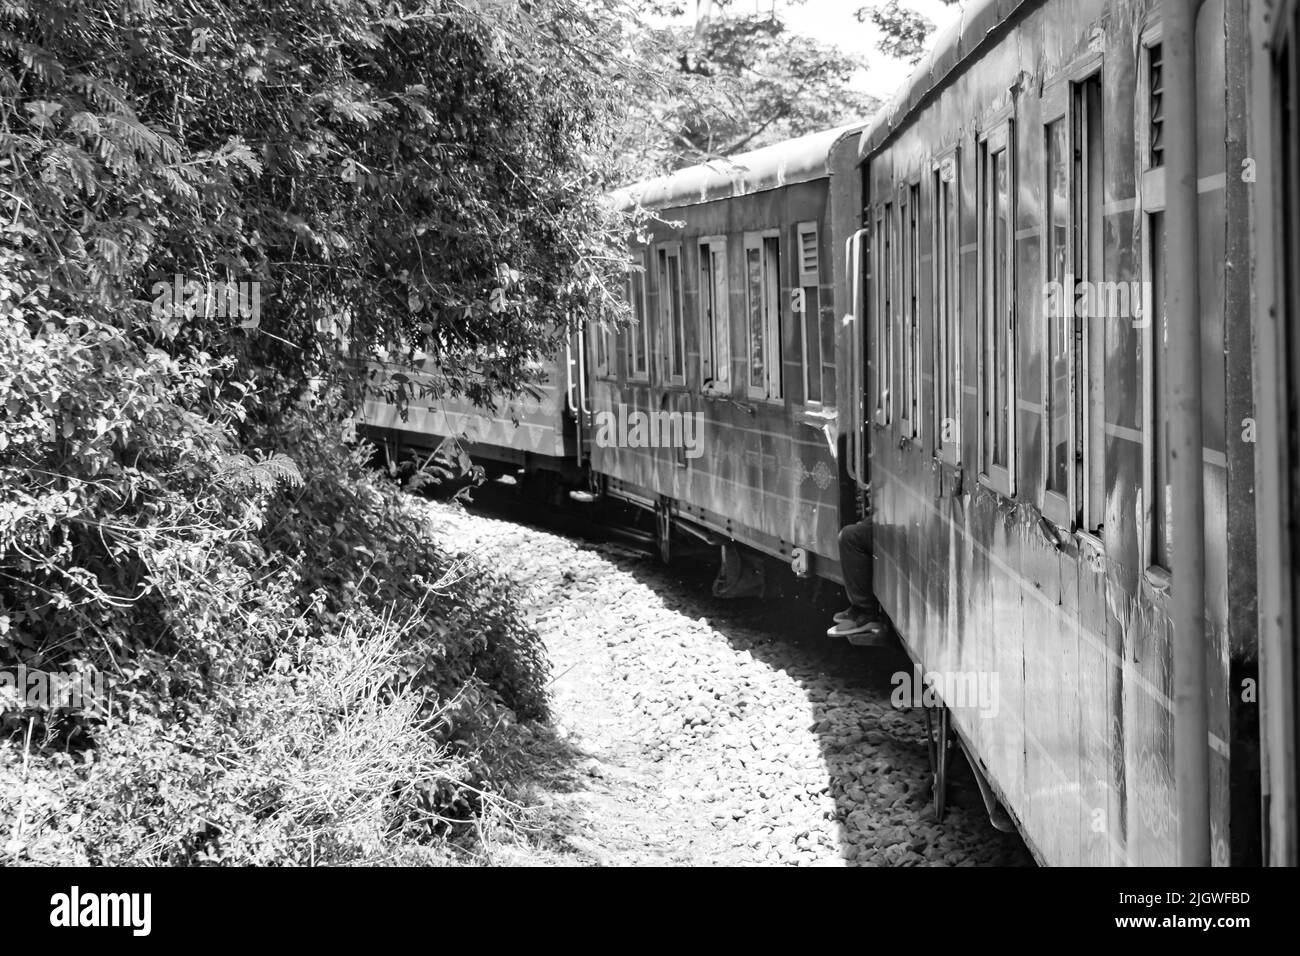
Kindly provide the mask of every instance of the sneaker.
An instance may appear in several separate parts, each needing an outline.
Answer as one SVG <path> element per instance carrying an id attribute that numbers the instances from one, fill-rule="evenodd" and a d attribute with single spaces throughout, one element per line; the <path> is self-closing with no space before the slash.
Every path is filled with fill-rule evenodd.
<path id="1" fill-rule="evenodd" d="M 851 616 L 838 622 L 826 632 L 829 637 L 849 637 L 870 636 L 883 638 L 885 631 L 884 624 L 867 612 L 856 610 Z"/>
<path id="2" fill-rule="evenodd" d="M 832 619 L 836 623 L 842 623 L 852 619 L 857 612 L 855 607 L 851 606 L 834 614 Z"/>

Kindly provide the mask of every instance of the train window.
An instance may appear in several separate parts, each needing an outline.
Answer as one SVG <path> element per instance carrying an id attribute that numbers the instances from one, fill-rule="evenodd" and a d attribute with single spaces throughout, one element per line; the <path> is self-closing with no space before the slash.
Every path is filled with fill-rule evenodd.
<path id="1" fill-rule="evenodd" d="M 800 317 L 803 358 L 804 400 L 806 404 L 819 405 L 834 400 L 834 392 L 825 390 L 825 370 L 821 308 L 819 232 L 816 223 L 800 223 L 797 227 L 798 272 L 799 276 L 798 287 L 792 297 L 794 310 Z"/>
<path id="2" fill-rule="evenodd" d="M 1165 228 L 1163 210 L 1147 215 L 1147 256 L 1150 268 L 1150 320 L 1147 324 L 1148 347 L 1150 356 L 1147 380 L 1147 405 L 1149 409 L 1148 467 L 1150 498 L 1147 534 L 1148 550 L 1147 564 L 1170 569 L 1171 542 L 1172 536 L 1168 430 L 1169 412 L 1166 393 L 1168 379 L 1166 306 L 1165 297 Z"/>
<path id="3" fill-rule="evenodd" d="M 779 238 L 774 231 L 745 236 L 745 274 L 747 309 L 747 338 L 749 351 L 748 396 L 755 398 L 778 399 L 782 396 L 782 343 L 780 313 L 780 271 Z"/>
<path id="4" fill-rule="evenodd" d="M 902 400 L 901 425 L 903 437 L 912 438 L 919 434 L 920 403 L 920 384 L 918 292 L 920 191 L 918 183 L 909 186 L 905 194 L 906 202 L 901 206 L 902 246 L 900 250 L 901 346 L 901 394 Z"/>
<path id="5" fill-rule="evenodd" d="M 1104 274 L 1103 173 L 1104 133 L 1102 118 L 1102 90 L 1100 74 L 1095 74 L 1071 87 L 1072 133 L 1073 140 L 1072 199 L 1073 275 L 1095 289 L 1099 287 Z M 1076 316 L 1075 342 L 1082 344 L 1074 363 L 1079 384 L 1075 393 L 1081 395 L 1076 414 L 1076 465 L 1082 501 L 1076 502 L 1078 526 L 1090 533 L 1100 532 L 1104 511 L 1104 489 L 1105 405 L 1104 401 L 1105 323 L 1097 316 L 1089 316 L 1086 321 Z"/>
<path id="6" fill-rule="evenodd" d="M 953 464 L 960 463 L 960 390 L 958 373 L 960 348 L 959 297 L 959 264 L 960 256 L 958 184 L 958 158 L 955 152 L 937 163 L 933 172 L 932 215 L 933 302 L 935 357 L 934 393 L 935 423 L 933 444 L 936 456 Z"/>
<path id="7" fill-rule="evenodd" d="M 1170 570 L 1170 506 L 1167 381 L 1167 331 L 1165 318 L 1165 202 L 1162 129 L 1163 119 L 1162 101 L 1163 85 L 1160 27 L 1158 23 L 1144 34 L 1142 53 L 1145 62 L 1141 74 L 1144 86 L 1140 102 L 1144 103 L 1143 170 L 1139 192 L 1142 219 L 1143 301 L 1139 328 L 1142 338 L 1143 452 L 1142 482 L 1145 495 L 1144 525 L 1141 537 L 1146 565 Z"/>
<path id="8" fill-rule="evenodd" d="M 1101 214 L 1103 142 L 1100 75 L 1069 85 L 1069 97 L 1062 102 L 1063 113 L 1045 122 L 1046 182 L 1045 227 L 1043 235 L 1044 285 L 1044 513 L 1059 525 L 1097 533 L 1104 513 L 1104 324 L 1101 316 L 1089 313 L 1097 297 L 1080 295 L 1078 291 L 1097 288 L 1103 274 L 1103 240 Z"/>
<path id="9" fill-rule="evenodd" d="M 647 320 L 645 252 L 638 252 L 629 272 L 626 290 L 632 309 L 631 325 L 623 332 L 628 378 L 632 380 L 644 380 L 648 379 L 649 325 Z"/>
<path id="10" fill-rule="evenodd" d="M 592 337 L 594 341 L 593 373 L 596 377 L 607 378 L 612 374 L 610 358 L 611 354 L 609 346 L 609 331 L 604 323 L 598 321 L 594 326 Z"/>
<path id="11" fill-rule="evenodd" d="M 699 284 L 701 347 L 701 384 L 715 391 L 727 391 L 730 367 L 730 343 L 727 254 L 725 238 L 712 237 L 699 242 L 700 279 Z"/>
<path id="12" fill-rule="evenodd" d="M 1047 181 L 1044 236 L 1046 279 L 1045 309 L 1046 383 L 1044 394 L 1045 447 L 1046 453 L 1044 513 L 1059 524 L 1072 524 L 1073 512 L 1071 505 L 1075 453 L 1072 423 L 1074 376 L 1072 360 L 1074 331 L 1073 322 L 1073 284 L 1070 249 L 1071 211 L 1069 125 L 1065 116 L 1045 124 Z"/>
<path id="13" fill-rule="evenodd" d="M 662 358 L 666 381 L 670 385 L 683 385 L 685 381 L 685 347 L 681 255 L 680 246 L 675 243 L 659 247 L 657 281 L 659 326 L 664 354 Z"/>
<path id="14" fill-rule="evenodd" d="M 979 191 L 981 286 L 980 344 L 981 364 L 981 470 L 992 486 L 1006 494 L 1014 494 L 1015 372 L 1014 231 L 1014 194 L 1010 122 L 1004 123 L 985 135 L 979 143 Z"/>
<path id="15" fill-rule="evenodd" d="M 877 235 L 874 278 L 877 291 L 876 302 L 875 359 L 877 390 L 876 422 L 886 426 L 892 421 L 892 378 L 893 374 L 892 339 L 893 298 L 892 293 L 894 212 L 892 203 L 886 203 L 877 219 Z"/>

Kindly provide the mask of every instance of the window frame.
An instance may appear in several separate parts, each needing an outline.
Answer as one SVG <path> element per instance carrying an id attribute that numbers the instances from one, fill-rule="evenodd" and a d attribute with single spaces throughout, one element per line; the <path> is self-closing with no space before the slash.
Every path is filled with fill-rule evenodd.
<path id="1" fill-rule="evenodd" d="M 876 220 L 877 239 L 874 260 L 875 309 L 875 339 L 873 351 L 876 365 L 876 406 L 873 415 L 876 424 L 883 427 L 891 426 L 893 419 L 893 297 L 893 249 L 892 234 L 894 219 L 894 204 L 892 198 L 879 205 Z"/>
<path id="2" fill-rule="evenodd" d="M 1155 543 L 1157 529 L 1155 484 L 1157 444 L 1155 357 L 1157 321 L 1155 313 L 1152 242 L 1153 238 L 1152 217 L 1166 212 L 1165 191 L 1165 166 L 1152 166 L 1149 140 L 1150 118 L 1149 59 L 1152 47 L 1162 43 L 1161 23 L 1156 20 L 1143 31 L 1139 51 L 1139 87 L 1137 103 L 1140 133 L 1138 206 L 1144 322 L 1140 334 L 1141 355 L 1142 431 L 1142 495 L 1141 562 L 1146 571 L 1171 579 L 1172 567 L 1158 562 Z M 1166 295 L 1168 286 L 1162 285 Z"/>
<path id="3" fill-rule="evenodd" d="M 977 164 L 976 201 L 979 293 L 977 330 L 978 405 L 980 418 L 978 441 L 978 476 L 981 483 L 1008 497 L 1016 494 L 1017 442 L 1017 389 L 1016 348 L 1018 317 L 1016 289 L 1016 251 L 1017 175 L 1015 125 L 1013 105 L 1009 105 L 992 116 L 977 136 Z M 1006 462 L 998 465 L 993 459 L 993 444 L 997 423 L 990 418 L 995 371 L 990 365 L 996 361 L 996 332 L 990 320 L 991 300 L 995 288 L 990 282 L 993 272 L 991 258 L 994 253 L 991 236 L 994 208 L 991 192 L 992 160 L 999 152 L 1006 155 L 1008 210 L 1006 281 L 1006 369 Z"/>
<path id="4" fill-rule="evenodd" d="M 1075 322 L 1078 318 L 1073 307 L 1076 277 L 1073 273 L 1075 258 L 1075 169 L 1072 118 L 1072 101 L 1066 81 L 1061 81 L 1043 93 L 1041 110 L 1041 121 L 1044 149 L 1044 225 L 1042 230 L 1040 256 L 1044 272 L 1044 289 L 1054 278 L 1051 268 L 1052 211 L 1051 127 L 1058 122 L 1064 124 L 1066 147 L 1066 240 L 1064 253 L 1066 264 L 1059 308 L 1067 313 L 1062 319 L 1062 329 L 1065 339 L 1068 383 L 1066 401 L 1066 443 L 1070 459 L 1066 472 L 1066 486 L 1064 491 L 1051 487 L 1053 440 L 1052 340 L 1049 327 L 1055 318 L 1044 297 L 1042 340 L 1042 419 L 1043 423 L 1041 509 L 1045 517 L 1060 527 L 1074 529 L 1077 474 L 1073 459 L 1077 451 L 1079 438 L 1076 426 L 1077 403 L 1079 403 L 1075 327 L 1063 325 L 1066 317 Z"/>
<path id="5" fill-rule="evenodd" d="M 648 267 L 648 248 L 643 247 L 635 251 L 634 255 L 637 261 L 628 271 L 626 286 L 627 297 L 633 313 L 634 325 L 625 330 L 624 351 L 626 363 L 626 381 L 631 382 L 649 382 L 651 365 L 648 304 L 650 271 Z M 638 354 L 644 357 L 644 368 L 639 372 L 636 367 L 636 358 Z M 636 275 L 639 271 L 640 278 L 640 294 L 638 298 Z"/>
<path id="6" fill-rule="evenodd" d="M 1045 84 L 1040 110 L 1044 151 L 1044 226 L 1041 231 L 1040 252 L 1046 290 L 1049 264 L 1051 171 L 1047 162 L 1049 126 L 1059 121 L 1065 123 L 1067 163 L 1067 232 L 1065 286 L 1061 291 L 1071 324 L 1066 330 L 1068 378 L 1066 443 L 1069 457 L 1065 491 L 1051 487 L 1052 413 L 1050 314 L 1044 297 L 1042 340 L 1042 404 L 1041 511 L 1058 527 L 1087 534 L 1100 541 L 1105 505 L 1105 326 L 1097 315 L 1079 315 L 1075 307 L 1077 284 L 1105 281 L 1103 183 L 1093 180 L 1091 147 L 1096 145 L 1104 170 L 1104 115 L 1099 117 L 1098 140 L 1091 139 L 1091 118 L 1086 100 L 1089 83 L 1098 83 L 1099 108 L 1104 108 L 1103 56 L 1099 51 L 1082 58 Z M 1085 165 L 1080 178 L 1078 156 Z"/>
<path id="7" fill-rule="evenodd" d="M 793 265 L 796 282 L 791 294 L 791 313 L 796 315 L 795 304 L 799 305 L 798 316 L 802 386 L 802 402 L 805 408 L 820 410 L 835 406 L 835 395 L 826 396 L 824 367 L 826 363 L 822 322 L 822 261 L 821 230 L 818 222 L 810 220 L 797 223 L 795 227 L 795 259 Z M 813 235 L 816 252 L 816 271 L 804 271 L 803 266 L 803 239 L 808 234 Z M 808 326 L 810 319 L 813 323 L 817 348 L 816 367 L 810 367 L 808 351 Z M 815 374 L 821 398 L 809 399 L 809 380 Z M 816 308 L 810 308 L 807 292 L 810 288 L 816 292 Z"/>
<path id="8" fill-rule="evenodd" d="M 609 331 L 603 321 L 597 320 L 591 324 L 593 355 L 593 376 L 599 379 L 609 379 L 615 376 L 615 371 L 611 369 L 611 347 Z"/>
<path id="9" fill-rule="evenodd" d="M 695 242 L 699 259 L 697 271 L 699 286 L 697 298 L 700 335 L 700 391 L 704 393 L 706 382 L 713 381 L 715 392 L 730 393 L 732 356 L 731 351 L 730 307 L 731 279 L 726 235 L 700 236 Z M 720 304 L 713 302 L 717 279 L 715 254 L 721 258 L 722 295 Z M 706 255 L 710 264 L 710 276 L 715 284 L 706 290 L 704 280 L 704 264 Z M 721 315 L 708 316 L 708 306 L 713 303 Z M 719 337 L 724 344 L 719 350 Z M 706 374 L 706 363 L 711 373 Z M 723 359 L 719 363 L 720 351 Z"/>
<path id="10" fill-rule="evenodd" d="M 960 147 L 955 145 L 933 157 L 930 167 L 931 186 L 932 328 L 934 374 L 933 379 L 932 451 L 935 458 L 955 467 L 962 464 L 962 419 L 961 236 Z M 945 406 L 951 413 L 955 439 L 945 443 Z M 951 203 L 951 223 L 943 206 L 945 187 Z"/>
<path id="11" fill-rule="evenodd" d="M 687 355 L 685 333 L 686 322 L 685 311 L 685 277 L 682 241 L 672 240 L 655 244 L 657 311 L 661 366 L 659 380 L 661 386 L 671 388 L 682 388 L 686 387 Z M 672 291 L 663 287 L 670 274 L 669 263 L 674 257 L 677 261 L 677 310 L 675 323 L 672 316 L 670 296 Z M 672 366 L 675 351 L 680 359 L 680 375 L 673 374 Z"/>
<path id="12" fill-rule="evenodd" d="M 744 233 L 743 237 L 746 337 L 746 394 L 749 399 L 777 403 L 784 403 L 783 376 L 783 335 L 784 329 L 781 288 L 781 229 L 764 229 Z M 752 380 L 753 368 L 753 310 L 748 269 L 748 258 L 750 250 L 757 250 L 760 258 L 760 283 L 764 288 L 763 336 L 764 348 L 764 383 L 762 387 L 755 387 Z M 766 255 L 768 239 L 776 243 L 776 269 L 770 270 Z M 774 289 L 769 287 L 773 278 L 776 284 Z"/>
<path id="13" fill-rule="evenodd" d="M 920 181 L 919 177 L 899 183 L 899 242 L 898 288 L 901 300 L 899 313 L 899 358 L 901 407 L 899 415 L 900 437 L 909 441 L 920 441 L 923 404 L 921 353 L 922 347 L 919 283 L 920 270 L 921 198 Z"/>

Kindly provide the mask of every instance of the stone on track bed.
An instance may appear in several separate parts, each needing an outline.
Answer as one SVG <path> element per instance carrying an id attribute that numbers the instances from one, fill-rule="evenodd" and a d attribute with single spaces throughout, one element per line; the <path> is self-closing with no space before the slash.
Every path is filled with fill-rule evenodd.
<path id="1" fill-rule="evenodd" d="M 707 569 L 666 567 L 653 558 L 466 511 L 456 505 L 429 504 L 445 542 L 478 555 L 517 585 L 551 656 L 553 724 L 562 748 L 538 747 L 546 782 L 537 798 L 554 833 L 548 851 L 516 849 L 498 861 L 615 864 L 945 865 L 1027 865 L 1033 861 L 1018 836 L 1001 834 L 990 826 L 972 779 L 958 758 L 945 822 L 936 823 L 930 793 L 923 712 L 890 706 L 890 675 L 909 666 L 898 650 L 853 648 L 825 637 L 825 612 L 797 599 L 722 601 L 710 596 Z"/>

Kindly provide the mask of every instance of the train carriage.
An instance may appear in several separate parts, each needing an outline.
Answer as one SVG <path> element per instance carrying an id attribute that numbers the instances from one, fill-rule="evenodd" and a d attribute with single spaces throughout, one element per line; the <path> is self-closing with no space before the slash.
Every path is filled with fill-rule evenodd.
<path id="1" fill-rule="evenodd" d="M 1247 310 L 1249 221 L 1240 172 L 1248 163 L 1241 61 L 1246 12 L 1240 0 L 1207 0 L 1195 27 L 1195 135 L 1173 114 L 1167 81 L 1172 51 L 1157 3 L 1002 1 L 974 5 L 928 56 L 895 101 L 862 136 L 868 369 L 865 415 L 875 534 L 875 589 L 917 665 L 940 674 L 996 676 L 997 700 L 952 707 L 954 723 L 1041 861 L 1078 864 L 1169 864 L 1179 860 L 1178 818 L 1198 811 L 1176 784 L 1174 614 L 1181 562 L 1203 551 L 1187 539 L 1203 528 L 1204 662 L 1203 720 L 1208 841 L 1214 863 L 1230 863 L 1230 845 L 1249 858 L 1259 800 L 1254 708 L 1237 706 L 1241 681 L 1254 677 L 1256 656 L 1251 347 Z M 1201 521 L 1176 527 L 1175 430 L 1186 406 L 1170 386 L 1193 348 L 1199 367 Z M 1195 249 L 1178 249 L 1192 205 L 1201 227 Z M 1183 311 L 1189 284 L 1199 296 L 1200 312 Z M 1190 180 L 1195 189 L 1185 201 L 1175 187 Z"/>
<path id="2" fill-rule="evenodd" d="M 592 420 L 591 465 L 604 493 L 658 511 L 664 541 L 672 528 L 692 531 L 710 541 L 732 541 L 795 564 L 798 572 L 840 580 L 837 537 L 841 524 L 840 477 L 845 461 L 838 411 L 847 400 L 852 381 L 836 371 L 848 367 L 848 335 L 840 319 L 848 310 L 850 276 L 845 267 L 845 239 L 855 230 L 857 126 L 813 134 L 730 159 L 683 170 L 621 191 L 614 198 L 626 209 L 637 205 L 654 213 L 646 242 L 632 249 L 634 266 L 628 285 L 635 322 L 610 342 L 608 332 L 592 328 L 588 352 L 597 356 L 590 385 Z M 629 419 L 693 427 L 693 441 L 675 441 L 602 427 Z"/>
<path id="3" fill-rule="evenodd" d="M 940 800 L 951 732 L 969 758 L 991 808 L 1000 800 L 1041 862 L 1057 864 L 1296 863 L 1296 555 L 1300 550 L 1300 392 L 1297 125 L 1297 0 L 981 0 L 966 9 L 887 108 L 868 125 L 830 130 L 624 188 L 613 201 L 655 214 L 631 248 L 631 325 L 618 330 L 589 324 L 549 366 L 541 394 L 487 413 L 459 400 L 414 400 L 406 415 L 379 401 L 364 409 L 372 434 L 421 448 L 459 436 L 477 457 L 655 511 L 661 550 L 682 533 L 789 561 L 796 572 L 842 582 L 836 537 L 842 526 L 870 513 L 874 540 L 873 587 L 918 672 L 939 694 L 932 754 Z"/>
<path id="4" fill-rule="evenodd" d="M 371 369 L 376 377 L 358 418 L 358 425 L 394 457 L 398 448 L 430 453 L 444 440 L 453 439 L 474 459 L 495 470 L 521 469 L 536 474 L 549 475 L 576 485 L 583 479 L 576 386 L 568 359 L 577 340 L 576 335 L 567 354 L 542 361 L 535 384 L 524 392 L 498 401 L 493 409 L 477 405 L 463 395 L 447 396 L 437 386 L 435 370 L 391 362 Z M 401 403 L 389 400 L 389 393 L 400 387 L 406 397 Z"/>

